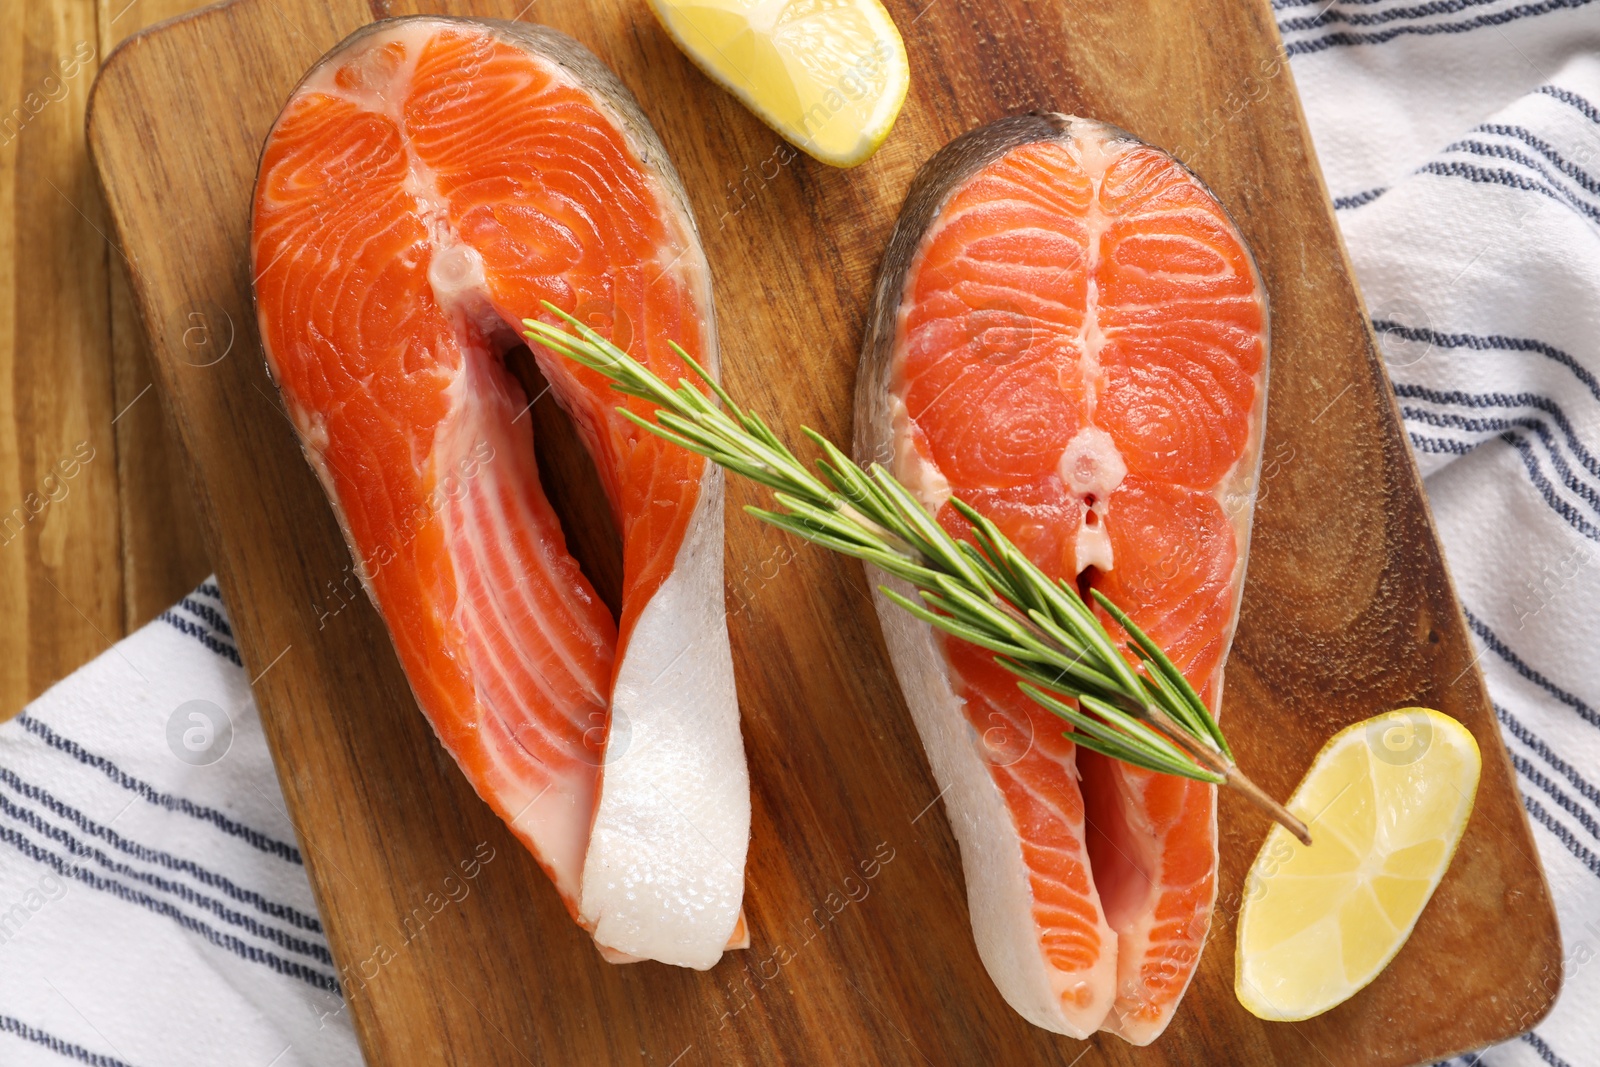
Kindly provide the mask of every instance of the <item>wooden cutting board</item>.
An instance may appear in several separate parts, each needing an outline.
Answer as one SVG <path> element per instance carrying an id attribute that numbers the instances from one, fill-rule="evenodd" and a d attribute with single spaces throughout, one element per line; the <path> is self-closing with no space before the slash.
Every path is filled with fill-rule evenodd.
<path id="1" fill-rule="evenodd" d="M 209 541 L 365 1053 L 371 1065 L 552 1063 L 1129 1064 L 1409 1064 L 1480 1046 L 1529 1028 L 1552 1003 L 1562 969 L 1557 927 L 1535 849 L 1312 150 L 1267 0 L 890 0 L 911 55 L 913 88 L 893 137 L 867 165 L 842 173 L 798 156 L 678 54 L 641 0 L 402 0 L 376 12 L 357 0 L 233 0 L 135 36 L 108 61 L 91 102 L 89 138 L 154 349 L 165 408 L 187 454 Z M 1343 1006 L 1307 1024 L 1262 1024 L 1233 999 L 1233 922 L 1241 880 L 1267 825 L 1233 798 L 1223 799 L 1221 903 L 1204 963 L 1171 1029 L 1147 1050 L 1104 1035 L 1085 1045 L 1029 1026 L 1007 1008 L 986 977 L 969 934 L 958 855 L 888 665 L 860 566 L 786 541 L 737 511 L 759 495 L 734 481 L 728 510 L 728 601 L 754 795 L 747 903 L 754 944 L 708 973 L 602 963 L 535 865 L 466 785 L 416 709 L 379 618 L 355 591 L 346 550 L 263 369 L 247 274 L 248 205 L 260 144 L 291 88 L 320 54 L 374 16 L 425 11 L 531 18 L 572 33 L 612 65 L 637 94 L 681 171 L 707 242 L 731 392 L 791 432 L 804 423 L 847 442 L 854 367 L 874 271 L 913 171 L 948 138 L 1003 114 L 1039 107 L 1100 117 L 1178 152 L 1222 198 L 1257 253 L 1273 305 L 1273 360 L 1263 483 L 1241 626 L 1227 672 L 1226 724 L 1243 766 L 1277 796 L 1286 796 L 1322 743 L 1347 723 L 1399 705 L 1434 705 L 1468 724 L 1486 755 L 1478 803 L 1461 850 L 1406 948 L 1378 980 Z M 546 475 L 589 564 L 614 591 L 617 550 L 580 451 L 547 397 L 536 409 Z M 431 914 L 447 876 L 491 848 L 466 898 Z"/>

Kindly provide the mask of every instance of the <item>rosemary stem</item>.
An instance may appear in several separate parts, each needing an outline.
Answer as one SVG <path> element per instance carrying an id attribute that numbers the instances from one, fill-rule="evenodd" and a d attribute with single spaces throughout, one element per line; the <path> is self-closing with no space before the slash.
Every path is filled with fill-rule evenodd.
<path id="1" fill-rule="evenodd" d="M 1312 838 L 1308 827 L 1233 765 L 1229 763 L 1225 773 L 1227 785 L 1239 791 L 1253 804 L 1265 812 L 1276 822 L 1284 827 L 1304 845 L 1312 846 Z"/>
<path id="2" fill-rule="evenodd" d="M 885 528 L 863 514 L 841 496 L 836 505 L 836 509 L 840 514 L 868 530 L 875 536 L 887 543 L 893 550 L 913 562 L 926 566 L 929 562 L 923 554 L 918 552 L 897 534 Z"/>
<path id="3" fill-rule="evenodd" d="M 1243 773 L 1233 761 L 1199 740 L 1172 720 L 1158 705 L 1147 703 L 1143 711 L 1151 725 L 1181 747 L 1203 766 L 1223 776 L 1225 785 L 1241 793 L 1243 797 L 1281 825 L 1305 845 L 1310 846 L 1312 841 L 1309 829 L 1304 822 L 1295 816 Z"/>
<path id="4" fill-rule="evenodd" d="M 1178 724 L 1159 705 L 1145 700 L 1139 707 L 1139 714 L 1148 724 L 1191 756 L 1198 764 L 1222 777 L 1226 786 L 1239 792 L 1245 799 L 1287 830 L 1305 845 L 1310 846 L 1312 841 L 1308 827 L 1243 773 L 1234 762 Z M 995 597 L 997 604 L 1019 622 L 1043 638 L 1048 639 L 1042 628 L 1004 599 Z"/>

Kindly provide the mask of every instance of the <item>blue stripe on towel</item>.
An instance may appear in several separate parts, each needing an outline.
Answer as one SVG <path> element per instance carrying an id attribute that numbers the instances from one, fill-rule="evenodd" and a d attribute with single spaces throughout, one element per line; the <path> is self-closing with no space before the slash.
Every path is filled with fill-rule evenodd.
<path id="1" fill-rule="evenodd" d="M 185 597 L 179 602 L 180 606 L 201 619 L 214 630 L 231 639 L 234 635 L 228 622 L 221 612 L 190 597 Z"/>
<path id="2" fill-rule="evenodd" d="M 1549 814 L 1538 801 L 1524 792 L 1523 797 L 1524 806 L 1534 821 L 1545 827 L 1567 850 L 1590 870 L 1596 877 L 1600 879 L 1600 858 L 1591 851 L 1562 823 Z"/>
<path id="3" fill-rule="evenodd" d="M 1535 90 L 1538 94 L 1547 95 L 1576 109 L 1593 123 L 1600 124 L 1600 109 L 1581 95 L 1570 90 L 1554 85 L 1544 85 Z"/>
<path id="4" fill-rule="evenodd" d="M 1334 198 L 1332 202 L 1335 210 L 1347 210 L 1362 206 L 1375 200 L 1387 192 L 1387 187 L 1379 187 L 1340 197 Z"/>
<path id="5" fill-rule="evenodd" d="M 42 787 L 29 783 L 4 766 L 0 766 L 0 781 L 21 796 L 43 806 L 58 818 L 68 821 L 85 834 L 102 840 L 122 852 L 144 862 L 153 863 L 175 872 L 186 874 L 242 903 L 249 904 L 264 914 L 285 921 L 302 930 L 318 934 L 323 932 L 319 920 L 290 906 L 268 900 L 258 893 L 238 886 L 228 878 L 201 867 L 189 860 L 130 841 L 113 830 L 90 819 L 79 810 L 62 802 Z"/>
<path id="6" fill-rule="evenodd" d="M 1593 0 L 1540 0 L 1540 2 L 1523 3 L 1501 11 L 1484 13 L 1463 21 L 1451 23 L 1426 22 L 1405 24 L 1371 32 L 1340 31 L 1286 43 L 1285 53 L 1291 57 L 1316 53 L 1331 48 L 1381 44 L 1403 36 L 1427 36 L 1464 33 L 1491 26 L 1500 26 L 1566 9 L 1573 9 L 1585 6 Z"/>
<path id="7" fill-rule="evenodd" d="M 1416 451 L 1429 454 L 1465 455 L 1473 451 L 1474 446 L 1466 443 L 1450 439 L 1428 437 L 1413 431 L 1408 431 L 1412 446 Z"/>
<path id="8" fill-rule="evenodd" d="M 1569 1063 L 1554 1053 L 1547 1043 L 1542 1040 L 1534 1030 L 1521 1035 L 1521 1040 L 1530 1045 L 1539 1056 L 1551 1067 L 1572 1067 Z"/>
<path id="9" fill-rule="evenodd" d="M 1545 741 L 1525 725 L 1508 710 L 1495 703 L 1496 714 L 1508 733 L 1534 752 L 1556 771 L 1564 776 L 1591 803 L 1600 809 L 1600 790 L 1590 783 L 1574 768 L 1548 746 Z"/>
<path id="10" fill-rule="evenodd" d="M 1312 6 L 1322 7 L 1328 4 L 1330 0 L 1271 0 L 1271 7 L 1276 11 L 1288 10 L 1294 8 Z M 1389 2 L 1389 0 L 1342 0 L 1346 6 L 1359 5 L 1373 5 Z"/>
<path id="11" fill-rule="evenodd" d="M 19 833 L 5 826 L 0 826 L 0 839 L 34 861 L 49 867 L 62 877 L 68 877 L 91 888 L 114 895 L 129 903 L 137 904 L 159 915 L 171 919 L 185 929 L 201 936 L 214 945 L 246 960 L 269 967 L 280 974 L 299 979 L 317 988 L 330 992 L 340 992 L 339 985 L 335 977 L 245 942 L 233 935 L 221 932 L 165 902 L 115 880 L 104 878 L 86 869 L 70 863 L 51 852 L 36 845 Z"/>
<path id="12" fill-rule="evenodd" d="M 1520 432 L 1510 431 L 1503 435 L 1504 439 L 1517 450 L 1532 482 L 1551 508 L 1584 536 L 1594 540 L 1600 540 L 1600 529 L 1586 520 L 1572 505 L 1557 494 L 1545 475 L 1531 445 Z"/>
<path id="13" fill-rule="evenodd" d="M 1471 392 L 1459 390 L 1435 390 L 1421 385 L 1401 382 L 1394 385 L 1396 395 L 1404 399 L 1419 399 L 1442 405 L 1452 405 L 1480 410 L 1495 408 L 1516 410 L 1531 409 L 1547 416 L 1561 432 L 1563 440 L 1585 470 L 1600 479 L 1600 461 L 1585 446 L 1562 407 L 1554 400 L 1541 394 L 1532 392 L 1507 393 L 1495 392 Z M 1495 432 L 1503 431 L 1511 426 L 1500 426 Z"/>
<path id="14" fill-rule="evenodd" d="M 1416 422 L 1442 429 L 1453 429 L 1468 433 L 1507 436 L 1518 430 L 1531 431 L 1543 446 L 1563 485 L 1587 502 L 1600 515 L 1600 489 L 1576 475 L 1556 447 L 1555 439 L 1544 420 L 1533 416 L 1507 418 L 1495 416 L 1475 417 L 1404 406 L 1401 412 L 1408 423 Z M 1566 511 L 1556 509 L 1566 518 Z"/>
<path id="15" fill-rule="evenodd" d="M 207 896 L 180 882 L 170 881 L 148 871 L 143 871 L 113 859 L 97 848 L 84 843 L 62 828 L 47 823 L 34 812 L 14 804 L 0 794 L 0 814 L 65 848 L 74 857 L 93 860 L 107 871 L 141 883 L 156 891 L 167 894 L 189 905 L 209 912 L 221 921 L 262 939 L 271 941 L 288 951 L 309 957 L 332 967 L 334 962 L 326 946 L 297 937 L 278 928 L 262 923 L 251 916 L 233 910 L 214 898 Z"/>
<path id="16" fill-rule="evenodd" d="M 1517 148 L 1507 145 L 1490 143 L 1470 138 L 1451 143 L 1441 152 L 1456 152 L 1513 163 L 1537 174 L 1572 208 L 1592 218 L 1600 217 L 1600 210 L 1561 184 L 1564 180 L 1574 182 L 1586 192 L 1591 192 L 1595 181 L 1582 169 L 1568 162 L 1552 149 L 1548 157 L 1557 169 L 1554 173 L 1543 163 Z M 1531 140 L 1541 140 L 1529 134 Z M 1508 133 L 1496 136 L 1513 136 Z M 1519 129 L 1515 127 L 1503 127 L 1507 129 Z"/>
<path id="17" fill-rule="evenodd" d="M 1525 352 L 1539 354 L 1569 370 L 1589 391 L 1596 399 L 1600 401 L 1600 380 L 1573 356 L 1549 343 L 1535 339 L 1511 337 L 1502 335 L 1478 335 L 1466 333 L 1445 333 L 1426 328 L 1407 326 L 1387 320 L 1373 320 L 1372 326 L 1376 331 L 1392 335 L 1408 341 L 1421 341 L 1440 348 L 1490 351 Z"/>
<path id="18" fill-rule="evenodd" d="M 236 648 L 215 638 L 206 628 L 180 616 L 169 610 L 158 616 L 159 620 L 168 624 L 186 635 L 194 637 L 203 645 L 215 653 L 228 659 L 236 665 L 242 667 L 242 661 Z"/>
<path id="19" fill-rule="evenodd" d="M 1576 696 L 1559 687 L 1547 677 L 1524 661 L 1488 626 L 1463 603 L 1463 613 L 1471 629 L 1484 641 L 1485 645 L 1524 678 L 1575 711 L 1589 724 L 1600 729 L 1600 713 Z"/>
<path id="20" fill-rule="evenodd" d="M 1436 176 L 1460 178 L 1477 184 L 1491 184 L 1522 191 L 1538 193 L 1556 203 L 1569 208 L 1592 219 L 1600 220 L 1600 210 L 1591 205 L 1574 199 L 1545 184 L 1507 170 L 1478 167 L 1467 163 L 1434 161 L 1421 166 L 1417 172 Z"/>
<path id="21" fill-rule="evenodd" d="M 178 796 L 158 791 L 147 783 L 124 772 L 109 760 L 89 752 L 76 743 L 57 734 L 25 711 L 16 717 L 16 721 L 51 746 L 100 771 L 121 787 L 135 793 L 150 803 L 170 811 L 177 811 L 214 825 L 223 832 L 246 841 L 261 851 L 278 856 L 297 865 L 303 865 L 302 856 L 296 847 L 238 823 L 221 812 Z"/>
<path id="22" fill-rule="evenodd" d="M 1592 816 L 1522 755 L 1511 751 L 1510 756 L 1515 770 L 1548 796 L 1596 840 L 1600 840 L 1600 826 Z"/>
<path id="23" fill-rule="evenodd" d="M 1556 166 L 1558 170 L 1589 192 L 1600 196 L 1600 182 L 1581 167 L 1569 160 L 1551 144 L 1525 127 L 1495 123 L 1486 123 L 1476 127 L 1476 131 L 1519 141 L 1538 152 Z"/>
<path id="24" fill-rule="evenodd" d="M 1558 515 L 1580 533 L 1593 540 L 1600 540 L 1600 528 L 1590 522 L 1567 500 L 1558 494 L 1545 473 L 1532 445 L 1520 431 L 1511 430 L 1500 434 L 1498 438 L 1510 445 L 1518 452 L 1530 481 L 1548 506 Z M 1429 437 L 1408 425 L 1407 429 L 1413 445 L 1420 452 L 1432 454 L 1465 454 L 1473 450 L 1473 445 L 1449 439 Z M 1404 411 L 1409 421 L 1415 413 Z M 1563 460 L 1559 469 L 1566 469 Z"/>
<path id="25" fill-rule="evenodd" d="M 92 1067 L 131 1067 L 127 1063 L 114 1057 L 93 1053 L 77 1045 L 30 1026 L 10 1016 L 0 1015 L 0 1032 L 10 1033 L 22 1039 L 42 1046 L 57 1054 L 77 1061 Z"/>
<path id="26" fill-rule="evenodd" d="M 1417 20 L 1425 17 L 1460 13 L 1474 7 L 1481 7 L 1500 2 L 1498 0 L 1431 0 L 1427 3 L 1411 5 L 1395 5 L 1376 10 L 1347 12 L 1344 5 L 1336 2 L 1325 3 L 1314 15 L 1290 17 L 1279 21 L 1280 32 L 1285 33 L 1322 28 L 1335 23 L 1353 26 L 1368 26 L 1381 25 L 1402 20 Z"/>

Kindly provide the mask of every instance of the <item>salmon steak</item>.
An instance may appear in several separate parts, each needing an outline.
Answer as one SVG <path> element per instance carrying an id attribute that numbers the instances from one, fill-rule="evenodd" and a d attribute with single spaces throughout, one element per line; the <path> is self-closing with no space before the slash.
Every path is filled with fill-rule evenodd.
<path id="1" fill-rule="evenodd" d="M 543 300 L 594 324 L 616 344 L 669 380 L 687 372 L 670 339 L 714 371 L 718 359 L 709 270 L 679 178 L 635 99 L 602 62 L 568 36 L 523 23 L 418 16 L 377 22 L 353 34 L 316 64 L 289 100 L 266 141 L 254 193 L 251 249 L 257 317 L 267 361 L 305 453 L 329 498 L 363 584 L 385 623 L 421 711 L 477 792 L 539 860 L 568 909 L 612 961 L 647 959 L 706 969 L 745 937 L 741 911 L 751 809 L 723 600 L 723 485 L 716 467 L 637 428 L 614 410 L 624 400 L 597 375 L 537 346 L 533 355 L 592 458 L 622 541 L 622 606 L 614 619 L 573 556 L 538 480 L 529 397 L 504 362 L 529 317 L 555 323 Z"/>
<path id="2" fill-rule="evenodd" d="M 1104 123 L 1052 113 L 1006 118 L 956 139 L 921 168 L 898 220 L 880 272 L 857 381 L 856 459 L 888 466 L 953 536 L 969 536 L 968 524 L 947 501 L 955 494 L 988 517 L 1049 576 L 1103 592 L 1161 646 L 1216 714 L 1242 590 L 1264 428 L 1268 338 L 1268 300 L 1252 256 L 1227 214 L 1206 187 L 1171 156 Z M 1067 724 L 1027 698 L 988 651 L 940 634 L 879 594 L 876 605 L 895 670 L 939 785 L 962 856 L 975 941 L 992 980 L 1013 1009 L 1038 1026 L 1082 1039 L 1101 1029 L 1143 1046 L 1162 1034 L 1197 969 L 1216 895 L 1217 840 L 1214 785 L 1132 767 L 1074 745 Z M 1099 616 L 1119 643 L 1127 638 L 1103 611 Z"/>

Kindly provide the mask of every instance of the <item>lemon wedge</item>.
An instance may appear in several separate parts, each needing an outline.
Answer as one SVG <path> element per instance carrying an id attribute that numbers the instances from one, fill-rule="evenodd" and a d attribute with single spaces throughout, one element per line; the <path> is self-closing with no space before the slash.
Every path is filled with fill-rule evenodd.
<path id="1" fill-rule="evenodd" d="M 909 67 L 903 41 L 891 18 L 878 0 L 650 0 L 651 6 L 674 41 L 710 77 L 725 87 L 786 140 L 826 164 L 851 167 L 867 159 L 886 139 L 902 106 L 909 83 Z"/>
<path id="2" fill-rule="evenodd" d="M 1449 865 L 1470 815 L 1480 773 L 1480 753 L 1472 734 L 1454 720 L 1432 709 L 1408 708 L 1378 716 L 1342 730 L 1324 746 L 1286 806 L 1310 827 L 1314 845 L 1304 847 L 1282 828 L 1274 825 L 1247 875 L 1237 931 L 1235 992 L 1243 1007 L 1264 1020 L 1299 1021 L 1329 1010 L 1369 984 L 1399 952 Z"/>

